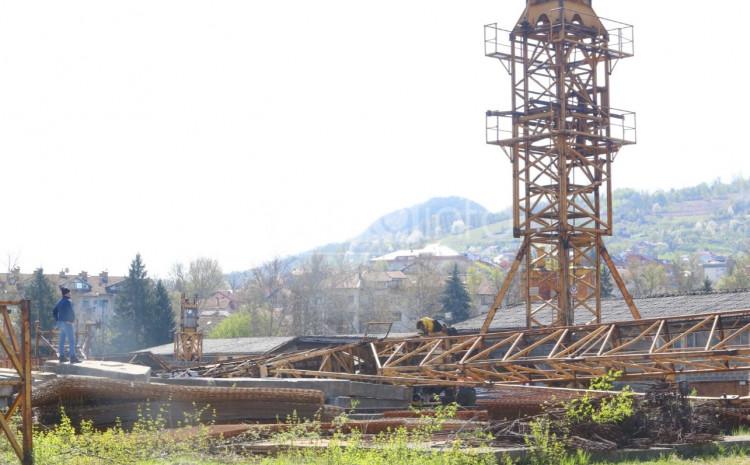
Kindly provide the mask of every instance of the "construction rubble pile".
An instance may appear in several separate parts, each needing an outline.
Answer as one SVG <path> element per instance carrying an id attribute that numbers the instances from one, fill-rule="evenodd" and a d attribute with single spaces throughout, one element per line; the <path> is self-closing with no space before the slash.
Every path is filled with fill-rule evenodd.
<path id="1" fill-rule="evenodd" d="M 565 408 L 561 407 L 559 403 L 549 403 L 542 414 L 501 420 L 491 421 L 487 431 L 495 438 L 496 444 L 524 444 L 531 433 L 531 423 L 542 418 L 549 421 L 550 431 L 560 437 L 567 438 L 567 446 L 572 450 L 599 451 L 610 451 L 618 449 L 631 448 L 641 449 L 655 446 L 681 444 L 699 444 L 715 441 L 721 438 L 723 412 L 722 401 L 715 399 L 689 399 L 679 393 L 676 386 L 666 383 L 659 383 L 643 395 L 634 395 L 634 415 L 621 424 L 605 424 L 590 422 L 576 423 L 568 421 Z M 602 395 L 593 400 L 594 405 L 607 395 Z"/>
<path id="2" fill-rule="evenodd" d="M 198 376 L 207 374 L 227 376 L 238 372 L 248 374 L 246 367 L 258 365 L 243 360 L 154 376 L 148 367 L 120 363 L 88 361 L 76 366 L 49 364 L 45 367 L 54 373 L 36 372 L 32 399 L 37 423 L 52 426 L 60 421 L 62 410 L 76 424 L 86 419 L 98 428 L 119 423 L 127 427 L 140 419 L 161 417 L 169 427 L 179 427 L 200 420 L 210 424 L 215 436 L 225 439 L 225 446 L 247 453 L 272 453 L 280 447 L 274 440 L 276 435 L 300 424 L 287 424 L 287 418 L 316 421 L 309 424 L 323 440 L 337 432 L 343 433 L 358 432 L 367 441 L 386 431 L 402 428 L 408 431 L 419 431 L 433 420 L 436 404 L 425 404 L 413 410 L 413 388 L 345 380 L 261 378 L 223 378 Z M 749 402 L 746 398 L 691 398 L 674 384 L 657 383 L 645 394 L 632 393 L 635 415 L 620 425 L 567 422 L 565 405 L 585 396 L 595 404 L 617 394 L 612 392 L 532 386 L 500 385 L 478 389 L 476 404 L 460 408 L 454 418 L 442 419 L 439 428 L 430 431 L 429 448 L 449 444 L 457 437 L 491 437 L 489 444 L 476 440 L 476 447 L 490 446 L 498 450 L 523 450 L 531 433 L 532 422 L 544 418 L 549 421 L 550 430 L 566 441 L 569 448 L 604 453 L 622 448 L 642 449 L 669 444 L 698 444 L 719 440 L 728 425 L 738 425 L 746 421 Z M 338 420 L 345 412 L 348 418 L 344 424 Z"/>

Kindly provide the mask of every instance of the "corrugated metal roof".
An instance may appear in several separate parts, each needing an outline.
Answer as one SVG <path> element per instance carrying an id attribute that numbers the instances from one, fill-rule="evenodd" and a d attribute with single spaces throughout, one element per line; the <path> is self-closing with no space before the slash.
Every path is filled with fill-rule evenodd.
<path id="1" fill-rule="evenodd" d="M 270 353 L 284 345 L 295 340 L 295 337 L 246 337 L 242 338 L 222 339 L 203 339 L 203 353 L 208 356 L 217 355 L 229 355 L 233 354 L 254 355 L 262 355 Z M 139 352 L 150 352 L 154 354 L 162 356 L 174 354 L 174 345 L 172 343 L 136 351 Z"/>
<path id="2" fill-rule="evenodd" d="M 364 334 L 355 335 L 307 336 L 269 337 L 250 337 L 227 339 L 203 339 L 203 352 L 205 356 L 240 355 L 262 355 L 271 353 L 291 343 L 303 345 L 309 344 L 323 346 L 333 346 L 363 342 Z M 166 344 L 133 352 L 149 352 L 162 357 L 174 354 L 174 344 Z M 413 337 L 417 333 L 390 333 L 388 339 Z M 377 334 L 370 337 L 378 337 Z"/>
<path id="3" fill-rule="evenodd" d="M 750 291 L 722 292 L 700 294 L 664 296 L 634 299 L 643 319 L 732 311 L 750 309 Z M 491 328 L 495 330 L 518 328 L 525 326 L 525 304 L 521 304 L 502 309 L 497 312 Z M 632 320 L 632 316 L 628 307 L 624 300 L 619 299 L 602 300 L 602 319 L 603 323 Z M 471 330 L 480 329 L 487 315 L 482 315 L 455 325 L 456 329 Z M 587 321 L 582 314 L 579 323 L 584 325 Z M 551 312 L 548 312 L 548 318 L 542 322 L 548 323 L 551 318 Z"/>

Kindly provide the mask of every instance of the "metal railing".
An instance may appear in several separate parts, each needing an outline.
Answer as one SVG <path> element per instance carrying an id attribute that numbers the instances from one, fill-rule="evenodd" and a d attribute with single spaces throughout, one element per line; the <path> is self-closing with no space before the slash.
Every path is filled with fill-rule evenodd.
<path id="1" fill-rule="evenodd" d="M 623 145 L 637 144 L 637 124 L 636 113 L 631 111 L 614 109 L 609 109 L 609 119 L 610 137 Z"/>
<path id="2" fill-rule="evenodd" d="M 637 124 L 636 113 L 631 111 L 610 108 L 601 110 L 605 119 L 609 125 L 609 133 L 608 138 L 620 145 L 629 145 L 637 143 Z M 486 144 L 497 145 L 505 149 L 514 143 L 513 129 L 515 118 L 523 115 L 511 111 L 487 111 L 486 116 Z M 601 130 L 591 136 L 599 138 L 605 137 L 606 125 Z M 550 117 L 552 113 L 543 113 Z"/>
<path id="3" fill-rule="evenodd" d="M 549 41 L 568 40 L 566 32 L 599 37 L 604 38 L 601 42 L 584 45 L 587 47 L 600 49 L 606 51 L 613 60 L 630 57 L 635 54 L 634 26 L 626 23 L 583 13 L 564 8 L 550 9 L 551 16 L 557 19 L 552 24 L 535 28 L 536 32 L 547 31 Z M 499 27 L 497 23 L 484 25 L 485 52 L 486 56 L 510 61 L 514 55 L 518 61 L 522 59 L 521 42 L 512 40 L 513 31 Z M 602 27 L 592 28 L 584 25 L 588 23 L 598 23 Z M 577 17 L 581 18 L 580 22 L 572 18 Z M 516 46 L 515 54 L 512 52 Z"/>

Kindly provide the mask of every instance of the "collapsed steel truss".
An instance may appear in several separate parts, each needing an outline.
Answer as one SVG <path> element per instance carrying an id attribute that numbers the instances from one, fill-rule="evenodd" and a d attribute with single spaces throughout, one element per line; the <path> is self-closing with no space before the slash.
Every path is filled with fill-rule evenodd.
<path id="1" fill-rule="evenodd" d="M 635 143 L 635 114 L 613 109 L 610 105 L 610 76 L 618 60 L 632 56 L 632 26 L 605 21 L 596 15 L 589 0 L 529 0 L 521 19 L 512 31 L 505 31 L 493 24 L 485 27 L 486 55 L 500 60 L 512 78 L 512 110 L 487 112 L 487 142 L 503 148 L 513 165 L 513 234 L 524 240 L 520 256 L 524 263 L 523 285 L 527 327 L 558 326 L 601 322 L 601 280 L 603 237 L 612 235 L 612 162 L 622 146 Z M 609 261 L 604 261 L 614 276 L 619 272 Z M 619 289 L 627 296 L 627 291 L 618 278 Z M 505 278 L 514 279 L 515 270 Z"/>
<path id="2" fill-rule="evenodd" d="M 470 385 L 538 383 L 547 384 L 567 384 L 587 381 L 613 370 L 622 371 L 624 379 L 673 378 L 680 375 L 750 370 L 750 310 L 592 325 L 534 329 L 448 337 L 371 340 L 339 347 L 286 355 L 258 361 L 257 376 L 274 376 L 344 378 L 410 385 Z"/>

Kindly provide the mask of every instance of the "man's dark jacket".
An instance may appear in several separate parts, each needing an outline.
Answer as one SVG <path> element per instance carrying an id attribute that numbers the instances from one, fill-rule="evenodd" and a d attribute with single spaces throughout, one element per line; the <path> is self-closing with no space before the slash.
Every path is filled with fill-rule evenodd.
<path id="1" fill-rule="evenodd" d="M 56 321 L 71 322 L 75 321 L 75 315 L 72 304 L 69 298 L 63 297 L 56 305 L 53 310 L 53 315 Z"/>

